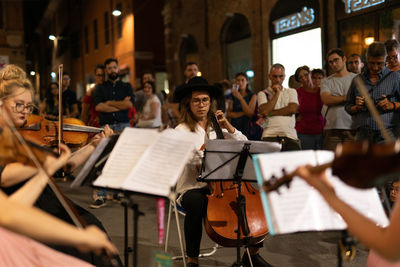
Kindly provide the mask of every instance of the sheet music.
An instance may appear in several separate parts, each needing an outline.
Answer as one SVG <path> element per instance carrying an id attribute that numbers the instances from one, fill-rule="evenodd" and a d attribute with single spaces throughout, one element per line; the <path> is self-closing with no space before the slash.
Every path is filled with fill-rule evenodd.
<path id="1" fill-rule="evenodd" d="M 266 212 L 266 216 L 270 226 L 272 234 L 277 233 L 287 233 L 303 231 L 337 230 L 346 228 L 346 224 L 338 214 L 333 211 L 318 192 L 299 177 L 294 177 L 289 189 L 284 186 L 279 189 L 280 194 L 273 192 L 268 193 L 260 192 L 267 195 L 262 197 Z M 278 177 L 282 176 L 282 168 L 285 167 L 287 173 L 291 172 L 298 166 L 308 164 L 314 165 L 321 164 L 331 161 L 334 157 L 333 152 L 327 151 L 308 151 L 287 152 L 259 155 L 257 157 L 258 165 L 260 169 L 260 175 L 266 180 L 273 176 Z M 327 171 L 327 176 L 334 186 L 338 196 L 351 206 L 374 221 L 385 226 L 388 222 L 375 189 L 362 190 L 353 188 L 343 183 L 336 177 L 331 175 L 330 171 Z"/>
<path id="2" fill-rule="evenodd" d="M 120 188 L 122 183 L 132 170 L 142 156 L 146 149 L 158 139 L 160 135 L 157 130 L 149 129 L 125 128 L 118 140 L 110 156 L 103 169 L 102 173 L 98 179 L 93 183 L 95 186 L 116 188 Z"/>
<path id="3" fill-rule="evenodd" d="M 233 179 L 239 159 L 239 155 L 227 164 L 215 171 L 215 169 L 229 160 L 242 151 L 243 146 L 247 143 L 250 144 L 250 153 L 266 153 L 277 152 L 281 150 L 281 144 L 273 142 L 253 141 L 242 141 L 234 140 L 217 139 L 213 140 L 207 140 L 206 145 L 206 154 L 205 161 L 206 159 L 205 169 L 201 177 L 209 180 L 216 179 Z M 252 158 L 248 158 L 244 169 L 243 180 L 252 181 L 256 180 Z M 214 173 L 209 174 L 210 172 Z M 230 153 L 235 152 L 237 153 Z"/>
<path id="4" fill-rule="evenodd" d="M 135 168 L 129 175 L 122 185 L 122 188 L 133 191 L 134 191 L 163 196 L 168 196 L 171 187 L 175 185 L 187 162 L 192 154 L 195 147 L 194 137 L 191 133 L 175 131 L 175 130 L 168 129 L 163 132 L 158 140 L 148 149 L 140 160 Z"/>
<path id="5" fill-rule="evenodd" d="M 97 146 L 95 150 L 90 156 L 86 162 L 84 166 L 78 175 L 71 184 L 70 187 L 73 188 L 80 187 L 83 182 L 83 181 L 89 173 L 91 169 L 92 169 L 98 158 L 104 150 L 109 142 L 111 138 L 103 138 Z"/>

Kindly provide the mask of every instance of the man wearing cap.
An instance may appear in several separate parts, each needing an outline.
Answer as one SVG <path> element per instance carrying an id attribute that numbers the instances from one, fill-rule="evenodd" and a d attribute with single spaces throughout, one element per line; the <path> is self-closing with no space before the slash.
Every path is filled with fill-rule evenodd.
<path id="1" fill-rule="evenodd" d="M 211 116 L 216 116 L 219 127 L 222 129 L 223 134 L 226 139 L 247 140 L 247 138 L 239 131 L 234 128 L 228 121 L 221 110 L 213 111 L 211 107 L 215 106 L 215 102 L 221 92 L 216 88 L 208 84 L 207 80 L 201 77 L 194 77 L 180 90 L 176 92 L 175 96 L 180 105 L 181 119 L 180 124 L 175 128 L 179 131 L 192 132 L 198 137 L 195 145 L 198 150 L 202 147 L 207 139 L 217 139 L 216 133 L 211 120 Z M 207 210 L 207 195 L 210 191 L 206 183 L 197 181 L 201 159 L 199 156 L 195 156 L 190 163 L 187 164 L 182 174 L 177 183 L 177 191 L 179 195 L 178 202 L 182 205 L 186 212 L 184 227 L 187 254 L 188 258 L 188 267 L 194 267 L 199 266 L 198 261 L 199 252 L 202 233 L 202 222 Z M 258 249 L 253 248 L 253 254 L 251 258 L 254 266 L 269 266 L 258 254 Z M 244 266 L 250 266 L 248 258 L 244 258 Z"/>

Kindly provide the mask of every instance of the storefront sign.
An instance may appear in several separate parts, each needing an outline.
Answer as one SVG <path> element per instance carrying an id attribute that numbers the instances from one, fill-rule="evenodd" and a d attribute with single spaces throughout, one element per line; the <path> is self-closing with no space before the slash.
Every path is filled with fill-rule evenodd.
<path id="1" fill-rule="evenodd" d="M 305 7 L 303 7 L 302 11 L 297 13 L 295 13 L 285 17 L 277 19 L 278 20 L 272 21 L 275 26 L 275 33 L 277 34 L 281 33 L 298 28 L 299 28 L 305 25 L 311 24 L 315 21 L 314 9 Z"/>
<path id="2" fill-rule="evenodd" d="M 353 12 L 367 8 L 380 4 L 385 2 L 385 0 L 341 0 L 344 2 L 345 6 L 345 12 L 349 14 L 349 13 Z"/>

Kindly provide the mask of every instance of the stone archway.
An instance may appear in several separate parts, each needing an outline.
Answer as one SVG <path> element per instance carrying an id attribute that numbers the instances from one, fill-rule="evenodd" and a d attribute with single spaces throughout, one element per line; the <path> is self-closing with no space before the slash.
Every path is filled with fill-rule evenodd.
<path id="1" fill-rule="evenodd" d="M 243 14 L 236 13 L 226 19 L 221 31 L 220 40 L 222 49 L 223 67 L 223 72 L 226 78 L 230 79 L 234 78 L 235 73 L 240 72 L 246 72 L 252 68 L 252 56 L 251 37 L 251 33 L 250 26 L 248 20 Z"/>

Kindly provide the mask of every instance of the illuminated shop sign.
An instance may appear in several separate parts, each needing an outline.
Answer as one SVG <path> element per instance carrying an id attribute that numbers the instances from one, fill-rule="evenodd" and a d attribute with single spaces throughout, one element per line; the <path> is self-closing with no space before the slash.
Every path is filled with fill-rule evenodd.
<path id="1" fill-rule="evenodd" d="M 349 14 L 349 13 L 357 11 L 374 6 L 385 2 L 385 0 L 341 0 L 344 2 L 345 6 L 345 12 Z"/>
<path id="2" fill-rule="evenodd" d="M 275 33 L 277 34 L 281 33 L 301 27 L 313 23 L 315 19 L 314 10 L 315 9 L 304 7 L 303 7 L 302 11 L 290 15 L 273 21 L 273 23 L 275 26 Z"/>

